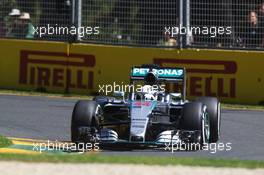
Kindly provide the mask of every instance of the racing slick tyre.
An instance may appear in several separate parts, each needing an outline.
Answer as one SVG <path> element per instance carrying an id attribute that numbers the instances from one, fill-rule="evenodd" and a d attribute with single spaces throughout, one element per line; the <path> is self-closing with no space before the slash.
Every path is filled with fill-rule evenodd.
<path id="1" fill-rule="evenodd" d="M 200 133 L 198 137 L 196 138 L 194 142 L 198 142 L 199 143 L 202 145 L 206 143 L 209 143 L 210 133 L 210 129 L 209 116 L 205 105 L 204 105 L 200 102 L 190 102 L 192 103 L 188 103 L 184 104 L 182 112 L 182 117 L 180 121 L 180 125 L 183 130 L 196 131 L 200 131 Z"/>
<path id="2" fill-rule="evenodd" d="M 99 115 L 98 115 L 100 107 L 97 102 L 93 101 L 87 101 L 81 100 L 76 103 L 72 114 L 71 129 L 71 138 L 72 142 L 76 143 L 81 142 L 92 142 L 94 138 L 93 137 L 99 127 Z"/>
<path id="3" fill-rule="evenodd" d="M 209 114 L 210 126 L 210 143 L 216 143 L 218 140 L 220 136 L 220 126 L 221 118 L 220 103 L 217 98 L 213 97 L 201 97 L 196 100 L 202 103 L 207 106 L 207 110 Z"/>

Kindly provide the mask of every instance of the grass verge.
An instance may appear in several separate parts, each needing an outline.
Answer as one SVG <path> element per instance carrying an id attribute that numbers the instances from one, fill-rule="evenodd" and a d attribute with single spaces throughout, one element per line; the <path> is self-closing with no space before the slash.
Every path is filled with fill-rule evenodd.
<path id="1" fill-rule="evenodd" d="M 27 162 L 40 162 L 63 163 L 102 163 L 125 164 L 134 164 L 157 165 L 176 165 L 195 166 L 218 167 L 247 168 L 251 169 L 260 168 L 264 168 L 264 161 L 242 160 L 226 160 L 220 159 L 186 158 L 182 158 L 169 156 L 169 157 L 145 156 L 124 156 L 104 155 L 92 154 L 86 155 L 88 154 L 78 155 L 59 155 L 43 154 L 39 155 L 9 154 L 0 154 L 0 160 L 13 160 Z"/>
<path id="2" fill-rule="evenodd" d="M 221 104 L 224 109 L 233 109 L 237 110 L 235 109 L 240 110 L 253 110 L 264 111 L 264 105 L 251 105 L 237 104 L 233 104 L 223 103 Z"/>
<path id="3" fill-rule="evenodd" d="M 77 94 L 58 93 L 45 92 L 41 92 L 25 90 L 12 90 L 0 89 L 0 94 L 7 95 L 11 95 L 28 96 L 41 96 L 48 97 L 61 98 L 65 98 L 82 99 L 88 99 L 92 98 L 92 96 Z"/>
<path id="4" fill-rule="evenodd" d="M 12 145 L 12 141 L 3 136 L 0 135 L 0 148 L 4 147 L 8 147 L 8 146 Z"/>

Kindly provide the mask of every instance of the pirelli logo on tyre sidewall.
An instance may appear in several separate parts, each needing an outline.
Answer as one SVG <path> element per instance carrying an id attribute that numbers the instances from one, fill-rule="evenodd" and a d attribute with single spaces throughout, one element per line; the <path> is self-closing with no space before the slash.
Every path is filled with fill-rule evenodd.
<path id="1" fill-rule="evenodd" d="M 154 58 L 154 63 L 165 67 L 169 66 L 170 67 L 185 67 L 187 72 L 187 95 L 192 96 L 214 96 L 228 98 L 236 98 L 236 83 L 237 63 L 234 61 L 202 60 L 192 59 L 180 59 Z M 178 90 L 182 85 L 177 85 L 170 87 L 170 90 Z"/>
<path id="2" fill-rule="evenodd" d="M 20 54 L 19 84 L 26 85 L 30 85 L 40 87 L 49 87 L 68 88 L 85 89 L 92 90 L 94 87 L 94 69 L 96 62 L 95 55 L 77 54 L 72 53 L 68 55 L 62 52 L 33 51 L 27 50 L 21 50 Z"/>

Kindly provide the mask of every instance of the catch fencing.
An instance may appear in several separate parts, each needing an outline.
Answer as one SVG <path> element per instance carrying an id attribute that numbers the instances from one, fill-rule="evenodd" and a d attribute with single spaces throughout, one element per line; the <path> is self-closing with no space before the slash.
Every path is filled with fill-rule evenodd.
<path id="1" fill-rule="evenodd" d="M 188 48 L 188 47 L 201 48 L 234 49 L 252 49 L 263 50 L 264 46 L 264 2 L 259 0 L 162 0 L 145 0 L 143 1 L 135 0 L 47 0 L 2 0 L 0 3 L 0 38 L 6 38 L 65 41 L 128 46 L 151 47 Z M 30 29 L 29 24 L 32 24 Z"/>

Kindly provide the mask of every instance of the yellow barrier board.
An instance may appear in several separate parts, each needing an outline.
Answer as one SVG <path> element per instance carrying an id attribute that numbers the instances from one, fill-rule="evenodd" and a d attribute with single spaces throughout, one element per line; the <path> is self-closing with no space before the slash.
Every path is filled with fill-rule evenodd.
<path id="1" fill-rule="evenodd" d="M 112 46 L 105 46 L 86 44 L 72 44 L 69 49 L 66 43 L 38 41 L 0 40 L 0 88 L 21 89 L 32 89 L 43 88 L 50 92 L 63 92 L 67 91 L 77 93 L 90 93 L 99 91 L 99 86 L 116 83 L 120 85 L 124 85 L 128 83 L 131 66 L 145 64 L 157 64 L 161 66 L 178 67 L 185 67 L 187 71 L 187 94 L 189 98 L 193 99 L 198 96 L 217 96 L 223 101 L 227 102 L 257 104 L 264 101 L 264 52 L 227 51 L 188 49 L 183 50 L 171 49 L 143 48 L 136 48 Z M 170 90 L 176 90 L 180 87 L 174 86 L 170 86 Z"/>

